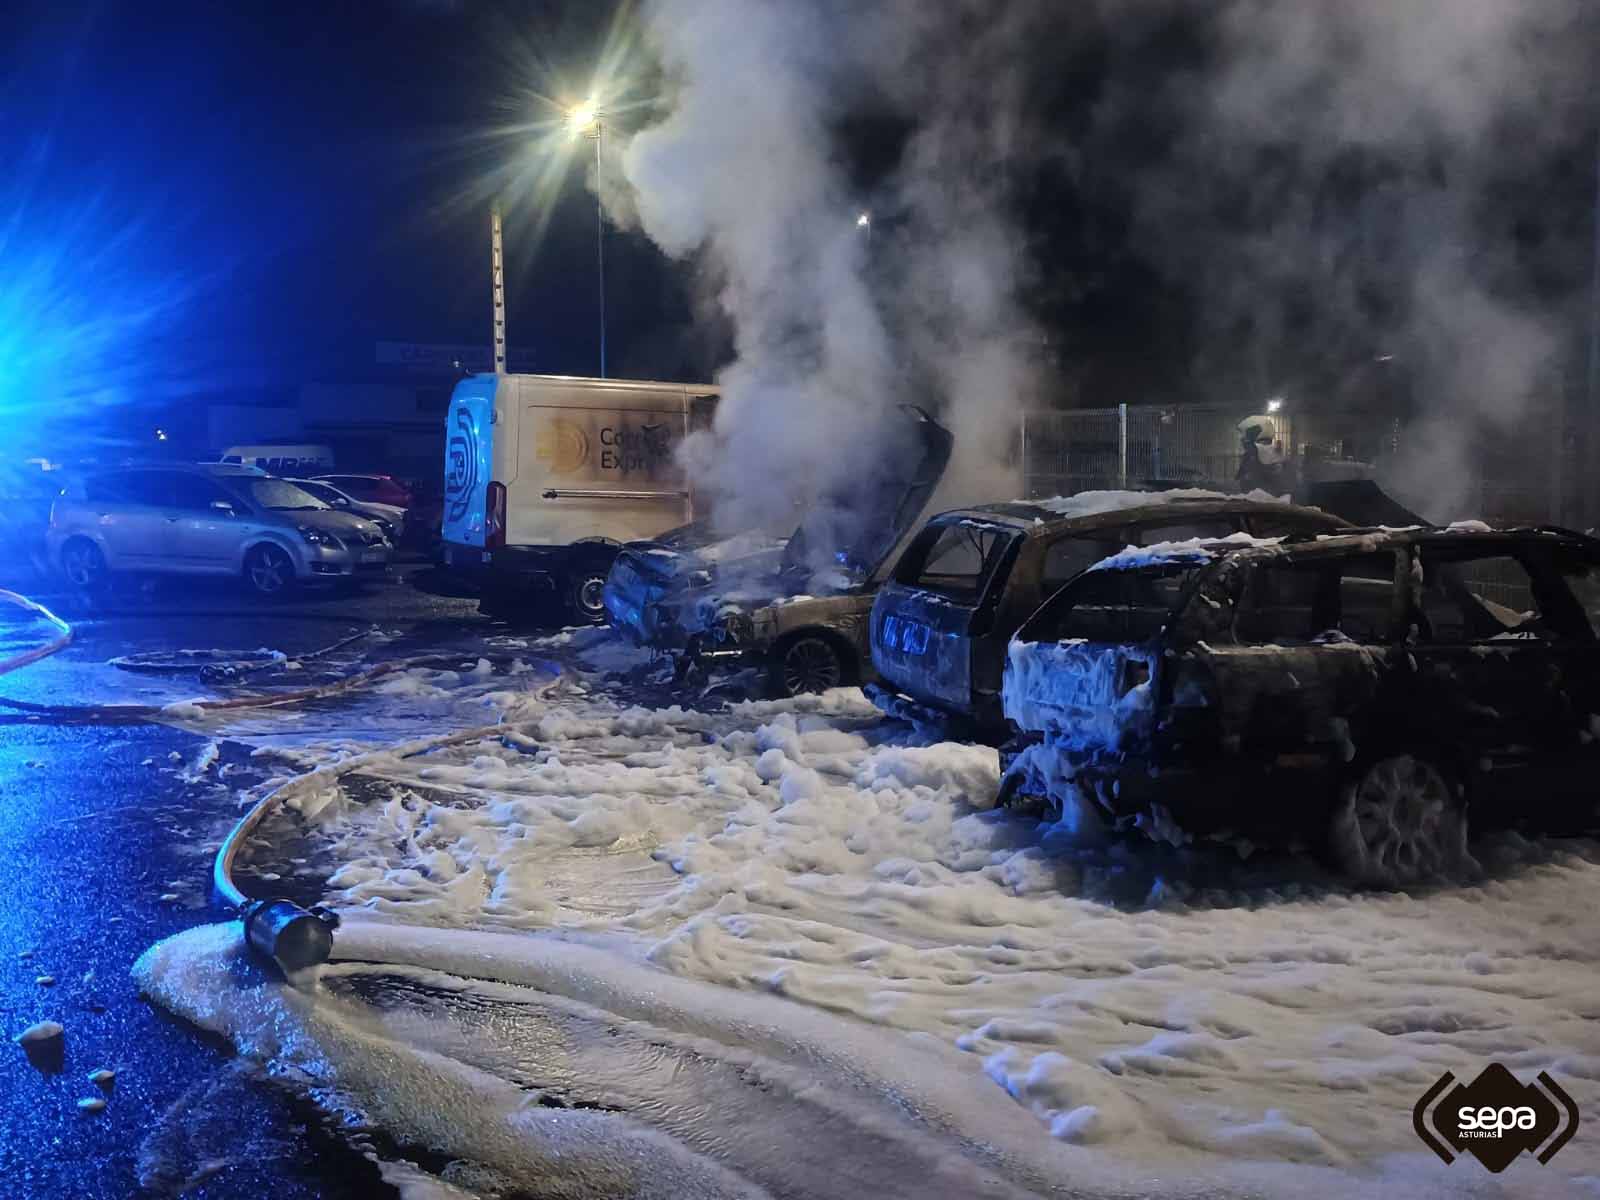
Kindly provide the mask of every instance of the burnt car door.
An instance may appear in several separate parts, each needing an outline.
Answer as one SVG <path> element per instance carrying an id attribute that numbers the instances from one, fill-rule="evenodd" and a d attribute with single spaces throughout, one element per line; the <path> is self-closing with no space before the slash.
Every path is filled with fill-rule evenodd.
<path id="1" fill-rule="evenodd" d="M 1189 648 L 1187 667 L 1179 663 L 1175 681 L 1179 698 L 1184 692 L 1203 697 L 1209 729 L 1225 752 L 1242 753 L 1264 767 L 1282 756 L 1345 754 L 1355 720 L 1357 736 L 1382 719 L 1376 707 L 1399 634 L 1402 610 L 1398 583 L 1403 561 L 1393 550 L 1373 553 L 1285 555 L 1229 562 L 1203 580 L 1184 615 L 1180 630 Z"/>
<path id="2" fill-rule="evenodd" d="M 892 580 L 880 593 L 874 636 L 874 661 L 881 674 L 891 683 L 920 698 L 960 712 L 968 711 L 972 690 L 972 640 L 992 627 L 996 604 L 1022 539 L 1022 533 L 1008 524 L 955 515 L 932 522 L 912 542 L 896 566 Z"/>
<path id="3" fill-rule="evenodd" d="M 1434 540 L 1417 545 L 1412 598 L 1415 638 L 1411 653 L 1417 667 L 1414 719 L 1441 740 L 1461 749 L 1475 799 L 1507 810 L 1583 787 L 1597 761 L 1593 714 L 1597 711 L 1595 631 L 1566 576 L 1582 563 L 1558 558 L 1556 545 L 1531 538 Z"/>

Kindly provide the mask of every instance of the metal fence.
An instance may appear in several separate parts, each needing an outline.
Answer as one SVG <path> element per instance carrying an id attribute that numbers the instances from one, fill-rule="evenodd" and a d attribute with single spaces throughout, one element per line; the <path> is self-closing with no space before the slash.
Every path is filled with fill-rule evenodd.
<path id="1" fill-rule="evenodd" d="M 1235 478 L 1241 454 L 1237 423 L 1243 414 L 1235 407 L 1186 406 L 1170 407 L 1121 405 L 1108 408 L 1029 412 L 1023 415 L 1021 439 L 1025 497 L 1034 499 L 1089 490 L 1135 487 L 1158 482 L 1173 486 L 1230 486 Z M 1274 415 L 1286 445 L 1294 446 L 1293 431 L 1287 414 Z"/>

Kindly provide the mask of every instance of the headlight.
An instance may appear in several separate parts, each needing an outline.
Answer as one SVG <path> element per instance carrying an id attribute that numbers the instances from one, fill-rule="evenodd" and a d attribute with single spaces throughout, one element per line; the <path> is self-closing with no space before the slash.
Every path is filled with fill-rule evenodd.
<path id="1" fill-rule="evenodd" d="M 342 548 L 342 544 L 336 536 L 312 526 L 306 525 L 297 526 L 297 531 L 306 542 L 312 545 L 327 546 L 331 548 Z"/>

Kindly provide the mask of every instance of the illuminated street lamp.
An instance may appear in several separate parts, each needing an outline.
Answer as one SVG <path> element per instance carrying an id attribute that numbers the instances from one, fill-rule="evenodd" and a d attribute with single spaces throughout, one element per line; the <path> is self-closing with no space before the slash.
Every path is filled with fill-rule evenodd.
<path id="1" fill-rule="evenodd" d="M 606 339 L 604 249 L 604 215 L 601 194 L 602 146 L 605 115 L 593 98 L 567 109 L 564 122 L 572 137 L 586 137 L 594 140 L 596 156 L 596 186 L 598 295 L 599 299 L 599 377 L 606 378 Z"/>
<path id="2" fill-rule="evenodd" d="M 871 212 L 863 210 L 858 216 L 855 223 L 857 228 L 861 230 L 870 244 L 872 226 Z"/>
<path id="3" fill-rule="evenodd" d="M 567 111 L 565 118 L 569 131 L 575 136 L 598 136 L 601 117 L 600 110 L 591 99 L 573 107 Z"/>
<path id="4" fill-rule="evenodd" d="M 1266 404 L 1266 410 L 1268 414 L 1275 414 L 1282 410 L 1284 404 L 1284 400 L 1281 396 L 1269 398 Z"/>

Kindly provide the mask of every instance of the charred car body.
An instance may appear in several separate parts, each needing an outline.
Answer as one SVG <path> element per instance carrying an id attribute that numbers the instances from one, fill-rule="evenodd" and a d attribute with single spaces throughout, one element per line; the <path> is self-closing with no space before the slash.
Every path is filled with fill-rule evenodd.
<path id="1" fill-rule="evenodd" d="M 1004 687 L 1004 711 L 1022 732 L 1003 754 L 1002 797 L 1035 796 L 1080 816 L 1085 808 L 1168 841 L 1204 836 L 1315 845 L 1347 876 L 1369 885 L 1396 886 L 1469 872 L 1465 840 L 1468 812 L 1505 817 L 1535 798 L 1549 811 L 1568 801 L 1581 821 L 1592 818 L 1600 729 L 1600 540 L 1555 529 L 1496 531 L 1478 526 L 1365 532 L 1297 541 L 1187 544 L 1121 552 L 1077 577 L 1028 620 L 1011 643 Z"/>
<path id="2" fill-rule="evenodd" d="M 619 554 L 606 583 L 604 601 L 612 625 L 631 640 L 673 653 L 683 668 L 759 666 L 770 671 L 775 689 L 790 695 L 861 682 L 870 667 L 867 638 L 872 598 L 899 543 L 918 521 L 949 460 L 953 440 L 950 433 L 919 408 L 901 406 L 905 425 L 902 452 L 873 477 L 823 499 L 786 540 L 753 532 L 710 543 L 686 530 L 679 538 L 628 544 Z"/>
<path id="3" fill-rule="evenodd" d="M 999 696 L 1008 643 L 1020 625 L 1055 591 L 1083 569 L 1123 548 L 1193 538 L 1218 538 L 1242 532 L 1257 537 L 1334 532 L 1349 524 L 1320 510 L 1280 502 L 1263 493 L 1241 496 L 1189 489 L 1160 492 L 1089 492 L 1055 501 L 988 505 L 934 516 L 908 546 L 874 602 L 871 623 L 871 658 L 881 681 L 871 692 L 877 705 L 894 715 L 971 724 L 989 732 L 1005 727 Z"/>

